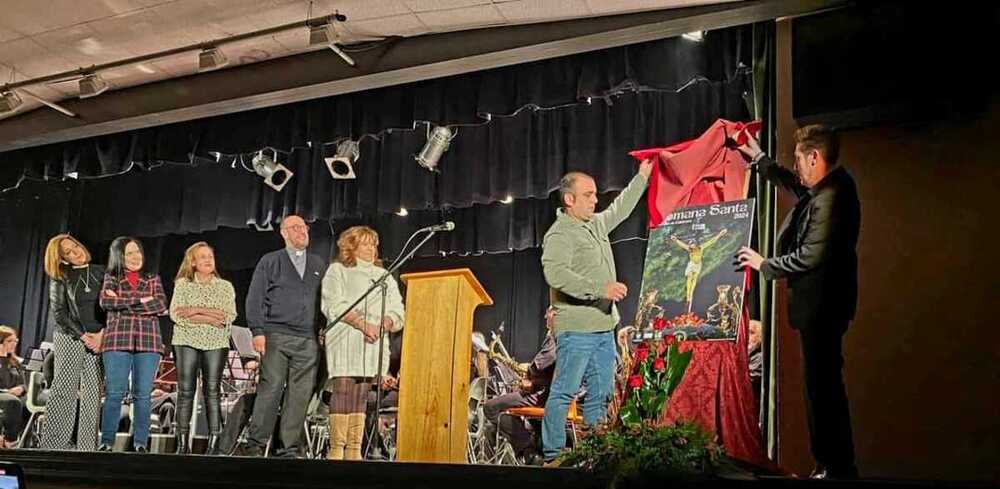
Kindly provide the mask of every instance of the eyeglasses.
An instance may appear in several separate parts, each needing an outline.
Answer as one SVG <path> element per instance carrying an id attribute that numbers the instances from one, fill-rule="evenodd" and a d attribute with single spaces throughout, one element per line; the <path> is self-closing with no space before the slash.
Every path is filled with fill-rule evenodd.
<path id="1" fill-rule="evenodd" d="M 290 225 L 285 227 L 288 229 L 300 232 L 304 232 L 309 230 L 309 226 L 307 225 Z"/>

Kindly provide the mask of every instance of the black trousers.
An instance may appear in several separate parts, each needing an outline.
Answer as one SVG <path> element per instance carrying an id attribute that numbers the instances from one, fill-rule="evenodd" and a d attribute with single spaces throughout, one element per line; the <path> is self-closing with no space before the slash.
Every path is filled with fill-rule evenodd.
<path id="1" fill-rule="evenodd" d="M 496 422 L 501 412 L 507 409 L 521 407 L 544 407 L 547 396 L 541 395 L 538 393 L 524 393 L 520 391 L 515 391 L 510 393 L 488 399 L 484 404 L 484 415 L 489 421 Z"/>
<path id="2" fill-rule="evenodd" d="M 222 453 L 226 454 L 230 454 L 234 449 L 241 433 L 251 418 L 256 397 L 256 393 L 248 393 L 243 395 L 236 401 L 228 415 L 220 436 L 219 446 Z"/>
<path id="3" fill-rule="evenodd" d="M 0 393 L 0 421 L 4 430 L 4 436 L 7 442 L 12 442 L 16 441 L 21 433 L 25 419 L 24 412 L 24 403 L 23 399 L 7 393 Z"/>
<path id="4" fill-rule="evenodd" d="M 299 452 L 301 436 L 308 406 L 315 384 L 318 359 L 318 345 L 315 337 L 302 337 L 272 332 L 266 332 L 266 350 L 260 365 L 260 379 L 250 425 L 248 444 L 252 447 L 264 447 L 273 432 L 283 392 L 287 386 L 281 410 L 280 441 L 281 449 L 274 452 L 278 456 L 296 456 Z"/>
<path id="5" fill-rule="evenodd" d="M 803 359 L 805 398 L 812 454 L 818 465 L 825 467 L 831 476 L 853 476 L 857 473 L 848 401 L 844 384 L 842 370 L 844 361 L 842 351 L 842 339 L 847 327 L 847 322 L 837 324 L 819 324 L 799 331 Z"/>
<path id="6" fill-rule="evenodd" d="M 525 407 L 544 407 L 547 396 L 544 391 L 540 393 L 524 393 L 520 391 L 516 391 L 489 399 L 483 405 L 484 415 L 488 421 L 496 425 L 500 431 L 510 442 L 515 451 L 520 455 L 533 448 L 532 433 L 539 433 L 540 422 L 533 423 L 516 416 L 499 416 L 502 412 L 510 408 Z"/>
<path id="7" fill-rule="evenodd" d="M 174 350 L 178 376 L 177 421 L 178 432 L 184 434 L 189 433 L 192 410 L 199 372 L 202 380 L 205 411 L 210 434 L 220 434 L 222 427 L 221 418 L 220 387 L 223 370 L 229 349 L 201 350 L 187 346 L 174 346 Z"/>

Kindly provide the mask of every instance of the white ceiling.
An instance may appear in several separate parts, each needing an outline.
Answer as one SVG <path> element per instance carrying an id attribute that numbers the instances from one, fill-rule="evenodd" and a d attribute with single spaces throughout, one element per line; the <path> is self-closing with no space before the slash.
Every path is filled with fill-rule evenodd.
<path id="1" fill-rule="evenodd" d="M 339 25 L 345 44 L 389 36 L 411 36 L 484 27 L 531 23 L 719 3 L 732 0 L 313 0 L 108 0 L 3 0 L 0 4 L 0 85 L 186 46 L 306 20 L 311 8 L 311 17 L 323 17 L 338 11 L 349 19 Z M 324 48 L 308 46 L 308 29 L 302 28 L 221 46 L 230 61 L 229 67 Z M 192 52 L 100 72 L 114 89 L 197 73 L 197 52 Z M 31 93 L 51 101 L 77 96 L 78 87 L 74 80 L 24 87 Z M 38 107 L 37 102 L 26 97 L 19 113 Z"/>

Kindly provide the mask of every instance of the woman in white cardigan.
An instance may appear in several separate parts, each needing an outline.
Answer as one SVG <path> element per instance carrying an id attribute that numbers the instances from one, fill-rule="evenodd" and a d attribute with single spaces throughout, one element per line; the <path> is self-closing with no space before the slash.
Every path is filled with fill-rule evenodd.
<path id="1" fill-rule="evenodd" d="M 360 303 L 339 322 L 331 327 L 325 335 L 325 350 L 332 394 L 330 401 L 330 449 L 327 459 L 360 460 L 367 399 L 373 380 L 386 374 L 389 363 L 389 351 L 387 343 L 382 353 L 382 371 L 378 373 L 379 335 L 402 330 L 405 313 L 397 282 L 390 276 L 386 281 L 386 294 L 385 315 L 382 316 L 381 292 L 376 290 Z M 368 289 L 384 272 L 378 257 L 378 233 L 368 226 L 354 226 L 344 231 L 337 241 L 338 255 L 327 271 L 322 284 L 322 310 L 328 322 L 332 322 Z"/>

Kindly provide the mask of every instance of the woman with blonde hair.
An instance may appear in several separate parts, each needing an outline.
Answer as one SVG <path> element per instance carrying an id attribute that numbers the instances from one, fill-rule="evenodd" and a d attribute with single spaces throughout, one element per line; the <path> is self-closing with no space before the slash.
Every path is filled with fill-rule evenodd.
<path id="1" fill-rule="evenodd" d="M 50 239 L 45 251 L 44 269 L 50 280 L 49 291 L 49 313 L 55 325 L 53 335 L 54 375 L 46 408 L 46 428 L 41 435 L 40 448 L 54 450 L 71 449 L 74 427 L 76 425 L 76 449 L 91 451 L 96 449 L 101 399 L 101 386 L 100 347 L 103 335 L 104 315 L 98 304 L 105 266 L 91 263 L 91 255 L 85 246 L 68 234 L 59 234 Z"/>
<path id="2" fill-rule="evenodd" d="M 177 454 L 191 453 L 188 440 L 192 410 L 198 376 L 200 371 L 204 395 L 205 410 L 210 434 L 206 456 L 219 454 L 219 436 L 222 430 L 220 396 L 221 377 L 227 356 L 231 333 L 231 326 L 236 316 L 235 292 L 231 283 L 219 277 L 216 268 L 213 248 L 204 242 L 197 242 L 188 247 L 176 277 L 173 295 L 170 307 L 170 317 L 176 323 L 172 340 L 178 375 L 177 426 Z"/>
<path id="3" fill-rule="evenodd" d="M 0 437 L 0 448 L 10 448 L 14 446 L 22 430 L 24 418 L 24 399 L 26 392 L 26 376 L 24 368 L 15 353 L 19 339 L 16 332 L 13 328 L 6 326 L 0 326 L 0 408 L 2 421 L 1 425 L 4 431 L 3 437 Z"/>
<path id="4" fill-rule="evenodd" d="M 325 341 L 328 371 L 332 393 L 330 400 L 330 448 L 328 459 L 362 460 L 361 448 L 367 398 L 373 379 L 386 375 L 389 363 L 389 348 L 382 349 L 382 370 L 377 372 L 380 334 L 399 331 L 403 328 L 404 308 L 397 282 L 391 276 L 386 279 L 385 313 L 382 317 L 382 293 L 375 291 L 326 332 Z M 328 268 L 322 284 L 322 310 L 328 322 L 332 322 L 366 291 L 385 272 L 378 258 L 378 235 L 371 227 L 355 226 L 344 231 L 337 241 L 338 253 L 334 263 Z"/>

